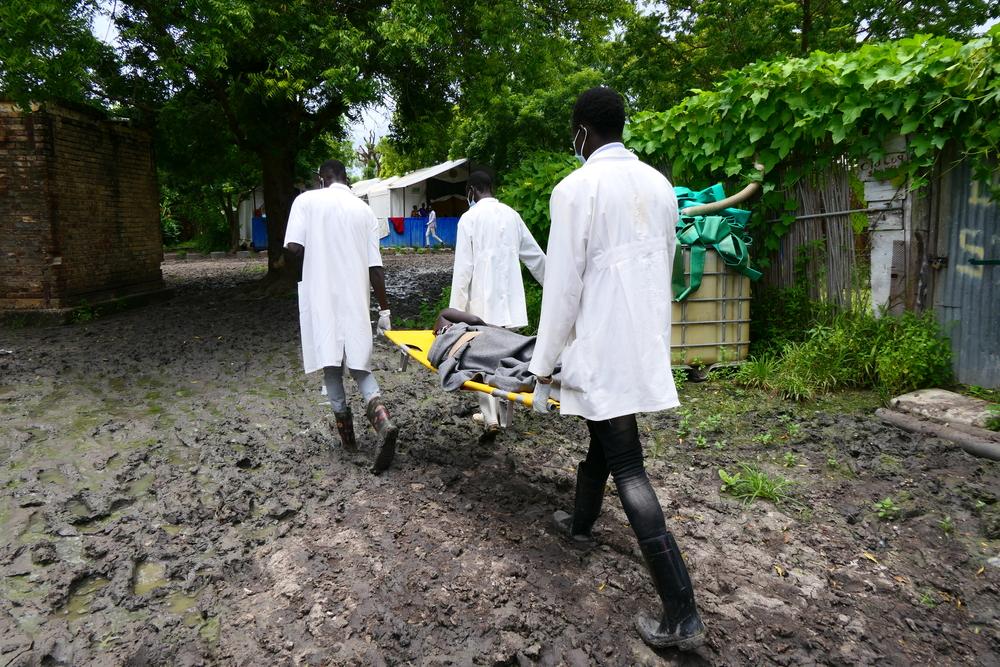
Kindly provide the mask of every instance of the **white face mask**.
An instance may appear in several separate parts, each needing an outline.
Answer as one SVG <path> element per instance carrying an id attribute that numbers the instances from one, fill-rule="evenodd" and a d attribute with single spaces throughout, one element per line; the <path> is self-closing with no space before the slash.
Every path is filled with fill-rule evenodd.
<path id="1" fill-rule="evenodd" d="M 477 203 L 475 199 L 474 199 L 472 195 L 467 195 L 467 199 L 468 205 L 470 209 Z"/>
<path id="2" fill-rule="evenodd" d="M 586 159 L 582 153 L 582 146 L 587 142 L 588 131 L 586 127 L 582 126 L 577 130 L 572 143 L 573 144 L 574 156 L 580 163 L 582 165 L 586 163 Z M 581 130 L 585 133 L 579 151 L 577 148 L 577 139 L 579 136 Z"/>

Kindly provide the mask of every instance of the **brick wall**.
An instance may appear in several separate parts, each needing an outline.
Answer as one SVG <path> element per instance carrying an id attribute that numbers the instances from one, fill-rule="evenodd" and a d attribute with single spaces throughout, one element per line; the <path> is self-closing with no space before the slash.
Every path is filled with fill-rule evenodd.
<path id="1" fill-rule="evenodd" d="M 23 113 L 9 104 L 0 103 L 0 309 L 62 308 L 162 289 L 162 245 L 160 233 L 158 191 L 149 134 L 88 110 L 49 106 Z"/>

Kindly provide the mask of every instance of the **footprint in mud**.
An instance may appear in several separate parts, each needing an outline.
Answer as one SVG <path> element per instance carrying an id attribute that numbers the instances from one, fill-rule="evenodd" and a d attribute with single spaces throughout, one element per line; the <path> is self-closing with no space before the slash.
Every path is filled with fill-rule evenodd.
<path id="1" fill-rule="evenodd" d="M 58 612 L 70 621 L 82 619 L 91 613 L 91 607 L 101 590 L 111 582 L 107 579 L 99 576 L 88 576 L 74 582 L 71 586 L 67 602 Z"/>
<path id="2" fill-rule="evenodd" d="M 169 585 L 169 580 L 166 576 L 166 566 L 162 563 L 150 561 L 143 561 L 136 566 L 133 578 L 133 591 L 137 596 L 142 596 L 154 590 Z"/>

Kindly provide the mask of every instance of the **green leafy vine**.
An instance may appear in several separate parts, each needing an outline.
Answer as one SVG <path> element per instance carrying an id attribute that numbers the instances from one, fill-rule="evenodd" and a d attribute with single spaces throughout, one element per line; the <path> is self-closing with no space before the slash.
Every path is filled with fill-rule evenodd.
<path id="1" fill-rule="evenodd" d="M 995 173 L 1000 132 L 1000 25 L 983 37 L 964 43 L 942 37 L 918 36 L 887 43 L 868 45 L 849 53 L 815 52 L 808 57 L 756 63 L 741 70 L 728 72 L 712 91 L 697 91 L 668 111 L 636 113 L 626 130 L 626 143 L 649 163 L 670 165 L 674 178 L 689 184 L 710 184 L 723 178 L 735 182 L 762 179 L 752 166 L 756 158 L 764 167 L 764 198 L 756 208 L 771 212 L 787 212 L 786 193 L 803 177 L 823 171 L 836 161 L 877 161 L 886 156 L 886 141 L 901 134 L 907 137 L 907 160 L 883 174 L 885 178 L 908 180 L 911 188 L 923 186 L 942 148 L 953 142 L 962 158 L 971 159 L 976 177 L 989 182 Z M 776 250 L 793 217 L 786 213 L 782 221 L 755 228 L 755 237 L 766 252 Z"/>

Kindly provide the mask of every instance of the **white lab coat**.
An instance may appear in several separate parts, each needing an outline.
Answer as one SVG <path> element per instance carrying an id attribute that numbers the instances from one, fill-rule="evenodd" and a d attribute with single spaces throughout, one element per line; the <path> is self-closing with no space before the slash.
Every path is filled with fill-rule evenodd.
<path id="1" fill-rule="evenodd" d="M 450 307 L 472 313 L 493 325 L 516 328 L 528 325 L 524 289 L 519 263 L 523 262 L 539 283 L 543 282 L 545 271 L 545 255 L 519 215 L 514 209 L 491 197 L 482 199 L 459 219 L 458 223 Z"/>
<path id="2" fill-rule="evenodd" d="M 301 244 L 305 249 L 302 279 L 298 286 L 301 339 L 304 370 L 308 373 L 330 366 L 342 366 L 345 362 L 350 369 L 369 370 L 372 345 L 369 267 L 382 265 L 379 249 L 378 222 L 371 209 L 345 185 L 335 184 L 326 188 L 302 193 L 293 201 L 284 242 Z"/>
<path id="3" fill-rule="evenodd" d="M 635 413 L 659 411 L 679 405 L 671 369 L 670 337 L 671 325 L 671 273 L 678 208 L 672 186 L 662 174 L 639 161 L 634 154 L 619 144 L 610 144 L 594 152 L 584 166 L 565 177 L 554 189 L 550 202 L 551 224 L 539 331 L 529 371 L 539 376 L 549 376 L 561 357 L 561 413 L 602 420 Z"/>

